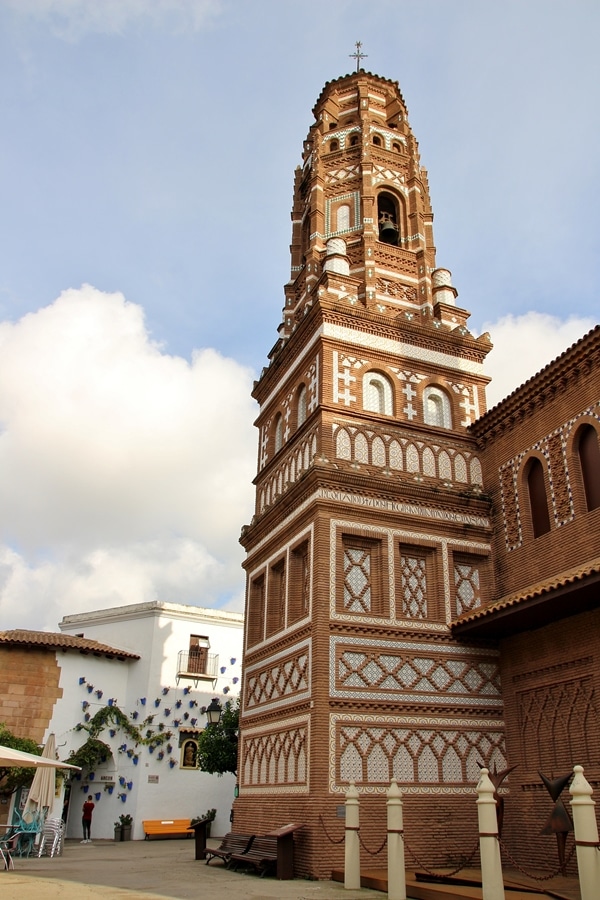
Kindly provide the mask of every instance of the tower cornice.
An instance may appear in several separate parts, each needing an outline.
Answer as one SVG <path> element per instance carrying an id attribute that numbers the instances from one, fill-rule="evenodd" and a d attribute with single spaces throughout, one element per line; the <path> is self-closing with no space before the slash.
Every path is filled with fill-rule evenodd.
<path id="1" fill-rule="evenodd" d="M 326 324 L 348 329 L 358 335 L 363 334 L 385 339 L 428 352 L 435 352 L 441 361 L 443 354 L 448 357 L 447 367 L 452 368 L 457 359 L 464 359 L 478 366 L 482 365 L 492 346 L 487 334 L 475 338 L 463 326 L 458 326 L 453 330 L 432 320 L 431 316 L 399 312 L 393 317 L 365 308 L 363 304 L 336 301 L 328 298 L 319 299 L 304 310 L 305 314 L 296 325 L 289 338 L 281 341 L 279 347 L 273 352 L 270 364 L 264 368 L 259 379 L 255 383 L 252 396 L 262 405 L 278 382 L 283 370 L 288 370 L 291 360 L 299 357 L 314 338 L 327 339 Z M 489 383 L 490 378 L 481 372 L 477 376 L 482 384 Z M 460 311 L 467 318 L 468 312 Z"/>
<path id="2" fill-rule="evenodd" d="M 388 79 L 360 68 L 359 72 L 349 73 L 339 77 L 330 81 L 326 82 L 313 108 L 313 114 L 317 120 L 323 103 L 335 89 L 342 89 L 358 83 L 366 84 L 369 82 L 376 82 L 397 94 L 403 105 L 406 114 L 408 111 L 397 80 Z"/>
<path id="3" fill-rule="evenodd" d="M 337 507 L 341 510 L 353 498 L 366 509 L 372 508 L 384 514 L 387 506 L 391 515 L 392 508 L 406 506 L 408 519 L 413 525 L 420 511 L 439 510 L 439 516 L 430 518 L 440 531 L 451 530 L 456 532 L 457 522 L 466 530 L 475 529 L 480 535 L 491 534 L 489 496 L 468 486 L 445 487 L 432 481 L 408 475 L 384 474 L 372 467 L 346 469 L 327 459 L 316 459 L 301 480 L 289 486 L 284 496 L 261 514 L 254 517 L 251 523 L 243 527 L 239 542 L 248 551 L 271 535 L 275 536 L 288 518 L 301 514 L 308 507 Z"/>

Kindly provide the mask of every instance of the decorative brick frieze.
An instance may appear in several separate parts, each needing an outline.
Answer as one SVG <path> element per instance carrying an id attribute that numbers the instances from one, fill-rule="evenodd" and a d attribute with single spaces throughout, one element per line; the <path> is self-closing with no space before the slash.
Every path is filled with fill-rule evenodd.
<path id="1" fill-rule="evenodd" d="M 402 248 L 376 243 L 372 259 L 378 269 L 386 269 L 410 276 L 417 277 L 417 263 L 413 254 Z"/>
<path id="2" fill-rule="evenodd" d="M 358 715 L 335 713 L 330 716 L 330 773 L 329 790 L 334 793 L 346 792 L 350 780 L 355 782 L 361 793 L 385 793 L 392 778 L 396 778 L 404 794 L 472 794 L 482 765 L 499 771 L 507 766 L 503 721 L 472 718 L 436 718 L 425 716 Z"/>
<path id="3" fill-rule="evenodd" d="M 460 368 L 464 372 L 480 377 L 483 375 L 482 365 L 480 361 L 468 358 L 464 354 L 460 357 L 428 347 L 412 344 L 379 334 L 374 333 L 372 328 L 359 331 L 349 327 L 326 322 L 324 326 L 324 335 L 328 338 L 353 346 L 360 346 L 364 350 L 368 349 L 388 353 L 396 357 L 427 363 L 435 367 Z"/>
<path id="4" fill-rule="evenodd" d="M 330 636 L 330 696 L 337 699 L 344 698 L 365 701 L 391 701 L 409 704 L 453 705 L 464 704 L 489 708 L 502 707 L 498 655 L 497 651 L 478 648 L 462 648 L 450 645 L 434 645 L 420 641 L 384 640 Z"/>
<path id="5" fill-rule="evenodd" d="M 251 715 L 309 699 L 311 694 L 311 645 L 309 640 L 305 640 L 257 664 L 248 666 L 245 671 L 244 696 L 244 714 Z"/>
<path id="6" fill-rule="evenodd" d="M 309 783 L 310 721 L 308 715 L 284 720 L 278 720 L 274 725 L 243 729 L 240 737 L 242 766 L 239 774 L 241 789 L 245 795 L 254 793 L 263 794 L 266 788 L 270 794 L 285 792 L 305 794 L 309 792 Z"/>
<path id="7" fill-rule="evenodd" d="M 453 445 L 450 441 L 432 440 L 428 444 L 423 440 L 416 440 L 414 434 L 400 428 L 371 427 L 367 430 L 359 421 L 351 422 L 347 420 L 343 424 L 334 422 L 332 426 L 332 438 L 338 459 L 372 465 L 388 470 L 387 474 L 400 473 L 417 474 L 449 483 L 472 485 L 481 490 L 483 480 L 480 458 L 464 446 Z"/>
<path id="8" fill-rule="evenodd" d="M 317 453 L 318 447 L 317 441 L 319 433 L 319 429 L 315 426 L 304 435 L 286 452 L 282 456 L 281 461 L 261 487 L 258 496 L 258 513 L 262 512 L 268 507 L 274 504 L 290 485 L 294 483 L 310 466 L 314 457 Z"/>

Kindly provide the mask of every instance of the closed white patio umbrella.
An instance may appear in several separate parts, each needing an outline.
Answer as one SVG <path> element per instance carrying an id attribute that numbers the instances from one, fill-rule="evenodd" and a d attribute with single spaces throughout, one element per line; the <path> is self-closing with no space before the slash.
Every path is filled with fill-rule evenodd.
<path id="1" fill-rule="evenodd" d="M 28 795 L 25 813 L 33 812 L 43 813 L 43 810 L 49 811 L 53 806 L 56 782 L 56 768 L 42 765 L 37 767 Z M 42 758 L 56 761 L 56 748 L 55 735 L 51 733 L 42 752 Z"/>

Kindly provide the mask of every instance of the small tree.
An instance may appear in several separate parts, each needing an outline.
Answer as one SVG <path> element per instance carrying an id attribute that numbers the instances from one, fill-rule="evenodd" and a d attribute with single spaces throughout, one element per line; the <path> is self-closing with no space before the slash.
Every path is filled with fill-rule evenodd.
<path id="1" fill-rule="evenodd" d="M 11 794 L 21 787 L 28 787 L 32 782 L 35 772 L 35 767 L 0 766 L 0 793 Z M 16 737 L 8 728 L 5 723 L 0 723 L 0 745 L 37 755 L 41 754 L 40 747 L 33 739 Z"/>
<path id="2" fill-rule="evenodd" d="M 227 701 L 224 706 L 219 723 L 207 726 L 198 738 L 198 744 L 197 759 L 199 767 L 202 771 L 220 776 L 227 772 L 237 773 L 239 714 L 239 697 L 235 702 Z"/>

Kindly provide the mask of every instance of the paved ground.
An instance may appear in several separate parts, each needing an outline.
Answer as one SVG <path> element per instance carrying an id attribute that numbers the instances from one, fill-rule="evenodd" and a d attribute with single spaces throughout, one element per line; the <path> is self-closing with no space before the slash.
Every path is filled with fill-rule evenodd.
<path id="1" fill-rule="evenodd" d="M 53 858 L 15 858 L 15 872 L 0 871 L 0 897 L 4 900 L 21 900 L 25 897 L 41 900 L 148 900 L 159 898 L 173 900 L 269 900 L 381 900 L 386 895 L 371 890 L 345 891 L 342 884 L 301 880 L 285 881 L 229 871 L 217 860 L 209 865 L 194 859 L 194 842 L 186 839 L 124 842 L 99 841 L 84 845 L 68 840 L 62 856 Z"/>
<path id="2" fill-rule="evenodd" d="M 63 855 L 55 858 L 15 858 L 15 871 L 0 871 L 0 900 L 22 900 L 26 896 L 38 900 L 193 900 L 320 900 L 382 900 L 387 894 L 367 889 L 345 891 L 342 883 L 301 880 L 280 881 L 272 877 L 263 878 L 227 870 L 216 860 L 209 866 L 194 859 L 194 841 L 185 839 L 124 842 L 99 841 L 83 845 L 76 841 L 67 841 Z M 581 900 L 576 879 L 556 877 L 551 883 L 557 897 Z M 514 881 L 524 885 L 528 880 L 516 872 L 505 871 L 507 885 Z M 219 840 L 211 840 L 208 845 L 218 845 Z"/>

